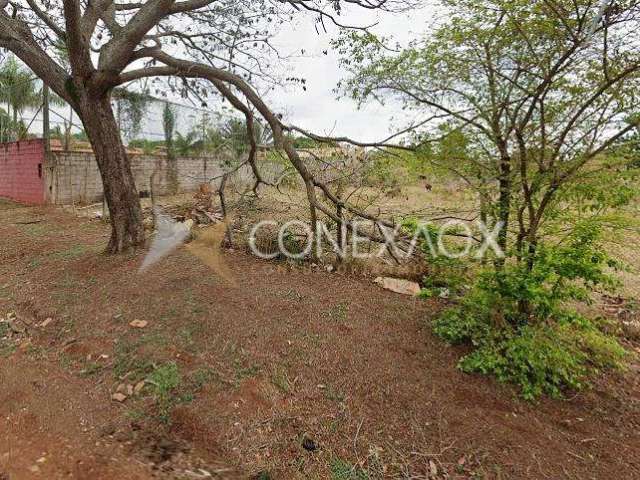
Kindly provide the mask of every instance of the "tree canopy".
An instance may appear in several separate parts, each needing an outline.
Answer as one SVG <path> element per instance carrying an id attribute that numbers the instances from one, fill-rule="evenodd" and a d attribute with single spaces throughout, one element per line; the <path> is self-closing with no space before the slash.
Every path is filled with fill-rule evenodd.
<path id="1" fill-rule="evenodd" d="M 245 117 L 247 137 L 250 144 L 248 161 L 256 178 L 256 188 L 264 182 L 255 163 L 257 148 L 254 118 L 256 111 L 267 123 L 277 144 L 282 144 L 294 167 L 305 180 L 311 209 L 316 207 L 314 180 L 283 133 L 286 129 L 280 116 L 273 112 L 254 86 L 257 81 L 279 84 L 270 63 L 280 55 L 272 40 L 278 26 L 300 15 L 308 15 L 315 20 L 317 29 L 325 28 L 327 23 L 340 26 L 343 9 L 400 10 L 412 5 L 410 0 L 270 0 L 248 1 L 216 0 L 153 0 L 130 2 L 66 0 L 53 4 L 36 0 L 0 0 L 0 47 L 10 50 L 31 68 L 47 85 L 72 106 L 81 119 L 93 147 L 101 173 L 112 221 L 112 235 L 108 251 L 118 252 L 143 243 L 142 215 L 129 162 L 110 102 L 110 96 L 115 88 L 137 81 L 149 81 L 164 85 L 172 91 L 204 101 L 212 94 L 220 95 Z M 289 81 L 302 83 L 302 79 L 287 75 Z"/>
<path id="2" fill-rule="evenodd" d="M 378 39 L 367 33 L 350 32 L 336 43 L 345 56 L 343 62 L 353 75 L 341 85 L 342 92 L 360 101 L 394 99 L 421 116 L 412 127 L 418 145 L 434 144 L 443 154 L 439 156 L 445 168 L 452 170 L 478 191 L 492 213 L 506 224 L 501 239 L 502 248 L 507 248 L 507 234 L 513 214 L 519 231 L 517 239 L 520 250 L 536 243 L 539 229 L 548 210 L 559 202 L 558 190 L 567 182 L 576 178 L 591 161 L 627 138 L 639 126 L 638 95 L 640 88 L 640 8 L 636 1 L 614 3 L 602 10 L 599 1 L 584 1 L 547 0 L 543 2 L 451 0 L 444 3 L 450 21 L 400 52 L 390 52 Z"/>

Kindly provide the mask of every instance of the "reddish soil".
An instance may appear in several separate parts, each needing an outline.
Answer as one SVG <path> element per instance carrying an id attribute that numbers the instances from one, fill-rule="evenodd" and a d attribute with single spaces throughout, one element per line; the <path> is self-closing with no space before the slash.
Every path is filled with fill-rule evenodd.
<path id="1" fill-rule="evenodd" d="M 462 351 L 447 346 L 430 333 L 429 321 L 442 306 L 435 301 L 422 301 L 384 291 L 368 279 L 262 261 L 238 251 L 223 254 L 226 275 L 221 276 L 183 247 L 142 275 L 136 272 L 145 252 L 115 257 L 101 255 L 108 236 L 108 226 L 47 209 L 18 207 L 0 203 L 0 318 L 13 311 L 25 330 L 0 344 L 0 479 L 74 478 L 83 479 L 208 478 L 334 479 L 417 478 L 517 478 L 640 479 L 640 384 L 636 370 L 595 380 L 592 388 L 563 400 L 521 401 L 514 390 L 487 377 L 466 375 L 455 368 Z M 156 373 L 166 367 L 175 361 L 181 379 L 163 398 Z M 155 380 L 121 403 L 111 399 L 119 385 L 134 385 L 144 378 Z M 131 320 L 148 321 L 145 328 L 131 328 Z M 313 452 L 302 448 L 303 439 L 313 439 Z"/>

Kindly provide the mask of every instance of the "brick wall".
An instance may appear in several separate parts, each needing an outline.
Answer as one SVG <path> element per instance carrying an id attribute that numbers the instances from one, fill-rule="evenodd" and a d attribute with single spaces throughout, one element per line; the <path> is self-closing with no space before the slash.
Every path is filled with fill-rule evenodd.
<path id="1" fill-rule="evenodd" d="M 44 162 L 44 142 L 40 139 L 0 144 L 0 197 L 6 197 L 21 202 L 32 204 L 40 204 L 45 203 L 43 166 Z"/>

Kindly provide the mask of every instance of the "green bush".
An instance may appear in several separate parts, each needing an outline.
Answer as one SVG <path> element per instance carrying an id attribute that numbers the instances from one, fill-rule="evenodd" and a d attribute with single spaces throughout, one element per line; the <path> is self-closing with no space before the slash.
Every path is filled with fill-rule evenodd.
<path id="1" fill-rule="evenodd" d="M 598 229 L 588 225 L 579 225 L 562 245 L 551 246 L 539 245 L 533 258 L 507 264 L 501 269 L 486 270 L 480 273 L 473 289 L 458 305 L 443 312 L 433 325 L 434 332 L 449 343 L 472 345 L 473 351 L 461 359 L 459 366 L 463 371 L 495 375 L 499 381 L 517 384 L 525 398 L 532 399 L 542 394 L 558 397 L 567 389 L 581 389 L 591 374 L 605 368 L 622 368 L 626 352 L 613 337 L 605 334 L 598 323 L 574 312 L 567 303 L 571 300 L 588 300 L 590 291 L 597 287 L 612 289 L 616 284 L 608 271 L 617 264 L 604 254 L 598 242 L 599 234 Z"/>

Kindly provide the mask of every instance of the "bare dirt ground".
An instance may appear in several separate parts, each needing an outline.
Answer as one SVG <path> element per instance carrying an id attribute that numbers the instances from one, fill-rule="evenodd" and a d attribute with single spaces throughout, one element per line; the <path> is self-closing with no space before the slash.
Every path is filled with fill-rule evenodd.
<path id="1" fill-rule="evenodd" d="M 379 478 L 640 479 L 640 382 L 636 365 L 627 373 L 595 379 L 592 388 L 561 401 L 545 399 L 534 405 L 520 400 L 512 389 L 485 377 L 465 375 L 454 367 L 461 353 L 431 335 L 428 322 L 443 305 L 383 291 L 368 279 L 258 260 L 239 250 L 224 252 L 225 279 L 183 247 L 143 275 L 136 273 L 145 252 L 115 258 L 100 254 L 108 239 L 108 225 L 49 209 L 23 207 L 0 202 L 0 317 L 14 313 L 22 330 L 0 337 L 0 479 L 75 479 L 220 478 L 365 480 Z M 122 403 L 111 398 L 119 390 L 127 397 Z M 142 329 L 129 326 L 135 319 L 147 324 Z M 141 391 L 131 394 L 131 388 L 140 385 Z"/>

